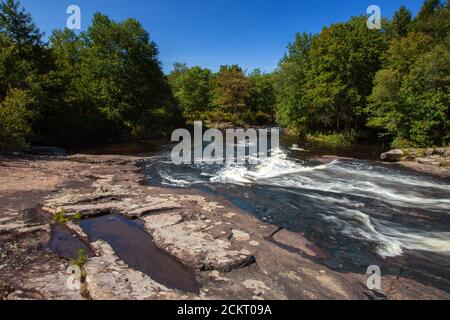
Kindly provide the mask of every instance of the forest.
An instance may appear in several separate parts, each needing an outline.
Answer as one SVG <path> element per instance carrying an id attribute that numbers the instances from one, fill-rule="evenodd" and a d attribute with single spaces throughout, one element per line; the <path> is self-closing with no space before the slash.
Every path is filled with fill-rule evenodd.
<path id="1" fill-rule="evenodd" d="M 245 70 L 237 65 L 224 65 L 216 72 L 197 66 L 190 67 L 183 63 L 176 63 L 169 75 L 163 73 L 157 45 L 139 22 L 133 19 L 117 22 L 100 13 L 96 14 L 87 30 L 77 33 L 69 29 L 54 30 L 47 40 L 33 21 L 32 17 L 18 0 L 0 0 L 0 150 L 26 149 L 32 144 L 43 143 L 63 146 L 117 140 L 149 139 L 166 135 L 176 128 L 182 127 L 195 120 L 202 120 L 210 126 L 230 125 L 243 127 L 277 125 L 287 129 L 290 133 L 302 136 L 332 136 L 347 141 L 383 142 L 399 148 L 413 147 L 446 146 L 450 145 L 450 1 L 426 0 L 416 17 L 402 5 L 391 19 L 384 18 L 381 30 L 369 30 L 366 24 L 367 16 L 352 17 L 349 21 L 325 26 L 319 34 L 297 33 L 273 73 Z"/>

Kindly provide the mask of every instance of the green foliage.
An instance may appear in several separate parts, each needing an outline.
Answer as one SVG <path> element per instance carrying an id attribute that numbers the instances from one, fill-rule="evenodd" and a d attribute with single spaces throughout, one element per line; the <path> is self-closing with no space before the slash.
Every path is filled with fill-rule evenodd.
<path id="1" fill-rule="evenodd" d="M 52 51 L 57 69 L 48 75 L 45 83 L 55 101 L 46 109 L 50 111 L 43 119 L 45 123 L 51 122 L 53 126 L 47 135 L 60 136 L 63 131 L 71 127 L 71 141 L 81 141 L 95 137 L 100 140 L 123 137 L 140 138 L 151 132 L 168 131 L 171 127 L 167 122 L 176 118 L 177 110 L 173 108 L 173 103 L 168 84 L 163 74 L 157 57 L 158 51 L 155 43 L 151 41 L 148 34 L 136 20 L 130 19 L 118 24 L 102 14 L 96 14 L 89 29 L 79 36 L 68 30 L 55 32 L 51 38 Z M 52 122 L 48 119 L 60 119 L 63 114 L 70 115 L 64 118 L 68 121 Z"/>
<path id="2" fill-rule="evenodd" d="M 11 88 L 27 88 L 27 77 L 31 74 L 32 70 L 30 63 L 20 57 L 19 50 L 17 46 L 8 38 L 4 34 L 0 33 L 0 99 L 3 100 L 6 96 Z"/>
<path id="3" fill-rule="evenodd" d="M 13 149 L 27 149 L 28 147 L 27 139 L 32 130 L 30 125 L 30 121 L 32 114 L 28 109 L 29 105 L 33 102 L 32 98 L 25 91 L 17 89 L 11 89 L 5 99 L 0 104 L 0 147 L 2 150 Z"/>
<path id="4" fill-rule="evenodd" d="M 223 111 L 229 113 L 242 113 L 250 110 L 250 101 L 252 97 L 252 85 L 250 81 L 246 76 L 243 70 L 238 65 L 234 65 L 230 66 L 222 66 L 214 79 L 213 100 L 213 104 Z"/>
<path id="5" fill-rule="evenodd" d="M 66 212 L 65 209 L 61 209 L 60 211 L 54 214 L 53 218 L 53 222 L 63 225 L 70 221 L 70 218 L 66 216 Z"/>
<path id="6" fill-rule="evenodd" d="M 211 109 L 212 81 L 212 72 L 208 69 L 203 69 L 199 67 L 188 68 L 178 63 L 169 78 L 172 87 L 173 93 L 182 111 L 185 118 L 191 121 L 198 120 L 203 113 Z"/>
<path id="7" fill-rule="evenodd" d="M 284 126 L 303 128 L 307 131 L 318 131 L 326 133 L 337 132 L 348 132 L 362 128 L 365 121 L 364 109 L 367 97 L 371 92 L 374 74 L 381 67 L 381 56 L 388 46 L 388 40 L 386 34 L 382 31 L 368 29 L 366 25 L 367 17 L 354 17 L 349 22 L 335 24 L 322 30 L 320 34 L 313 37 L 306 34 L 296 36 L 296 42 L 290 45 L 288 54 L 281 62 L 277 75 L 279 92 L 278 101 L 278 119 Z"/>
<path id="8" fill-rule="evenodd" d="M 412 18 L 412 14 L 411 13 L 405 6 L 401 6 L 399 10 L 395 13 L 393 18 L 392 23 L 394 30 L 395 36 L 402 37 L 406 36 L 408 32 L 411 25 Z"/>
<path id="9" fill-rule="evenodd" d="M 156 45 L 138 21 L 131 19 L 116 23 L 103 14 L 96 14 L 88 30 L 78 35 L 69 30 L 55 30 L 51 36 L 49 45 L 42 42 L 42 35 L 33 22 L 31 17 L 17 0 L 1 0 L 0 5 L 0 99 L 4 100 L 11 89 L 24 89 L 35 102 L 30 107 L 36 116 L 31 124 L 35 134 L 51 143 L 68 144 L 101 141 L 108 139 L 124 139 L 158 135 L 169 132 L 174 126 L 178 126 L 181 118 L 176 104 L 171 95 L 169 84 L 161 68 Z"/>
<path id="10" fill-rule="evenodd" d="M 296 35 L 295 41 L 288 46 L 288 53 L 281 61 L 278 69 L 274 76 L 274 84 L 276 89 L 277 111 L 277 122 L 296 131 L 296 129 L 305 128 L 309 127 L 310 116 L 309 105 L 306 97 L 307 83 L 306 77 L 310 66 L 309 54 L 312 41 L 314 37 L 305 33 Z"/>
<path id="11" fill-rule="evenodd" d="M 4 34 L 8 37 L 14 40 L 15 43 L 21 46 L 23 45 L 38 46 L 42 43 L 41 38 L 42 35 L 34 23 L 30 14 L 27 13 L 19 1 L 11 0 L 2 0 L 0 3 L 0 32 Z"/>
<path id="12" fill-rule="evenodd" d="M 450 27 L 447 19 L 441 19 L 445 16 L 450 19 L 448 7 L 443 6 L 439 1 L 425 1 L 423 8 L 415 20 L 413 29 L 404 38 L 393 40 L 386 56 L 386 62 L 384 68 L 377 73 L 372 94 L 369 99 L 368 111 L 370 115 L 368 125 L 383 130 L 382 134 L 393 136 L 393 147 L 447 145 L 450 140 L 450 106 L 449 88 L 450 84 L 450 52 L 448 42 L 448 34 Z M 443 39 L 441 34 L 447 34 Z"/>
<path id="13" fill-rule="evenodd" d="M 99 112 L 106 121 L 120 133 L 129 134 L 140 131 L 140 127 L 144 126 L 150 117 L 152 110 L 168 105 L 169 88 L 166 83 L 157 57 L 158 51 L 155 43 L 150 40 L 149 35 L 137 20 L 131 19 L 118 23 L 111 20 L 106 16 L 97 13 L 93 19 L 92 24 L 83 36 L 83 47 L 80 64 L 81 75 L 79 89 L 82 96 L 88 96 L 91 103 L 99 108 Z"/>
<path id="14" fill-rule="evenodd" d="M 263 124 L 273 123 L 275 118 L 276 93 L 272 75 L 262 73 L 259 69 L 255 69 L 248 77 L 251 83 L 252 87 L 252 93 L 251 97 L 250 108 L 251 112 L 254 117 L 249 123 L 262 125 Z"/>
<path id="15" fill-rule="evenodd" d="M 86 255 L 83 249 L 80 249 L 76 258 L 71 260 L 71 264 L 80 268 L 82 268 L 88 260 Z M 86 276 L 82 274 L 82 278 L 84 278 Z"/>
<path id="16" fill-rule="evenodd" d="M 449 103 L 450 69 L 450 16 L 449 1 L 426 0 L 417 17 L 413 18 L 407 8 L 402 5 L 390 21 L 383 20 L 383 30 L 369 30 L 366 25 L 367 17 L 361 16 L 326 27 L 317 35 L 297 34 L 273 75 L 256 70 L 249 74 L 237 65 L 222 66 L 217 74 L 197 66 L 190 68 L 178 62 L 169 76 L 164 76 L 158 57 L 158 48 L 139 22 L 133 19 L 117 22 L 99 13 L 95 14 L 90 27 L 79 35 L 69 30 L 54 30 L 47 44 L 43 42 L 41 33 L 18 0 L 0 0 L 0 148 L 5 149 L 25 149 L 32 138 L 38 137 L 52 143 L 67 144 L 104 141 L 110 139 L 133 139 L 166 134 L 183 124 L 183 119 L 230 123 L 239 126 L 279 124 L 303 136 L 311 135 L 327 144 L 344 144 L 358 136 L 378 136 L 385 140 L 390 139 L 394 146 L 448 145 L 450 141 Z M 57 219 L 65 221 L 64 214 Z"/>
<path id="17" fill-rule="evenodd" d="M 173 70 L 169 76 L 172 91 L 183 113 L 184 117 L 190 121 L 201 120 L 216 123 L 228 122 L 240 126 L 269 124 L 274 122 L 275 90 L 271 74 L 264 74 L 258 69 L 247 75 L 238 65 L 228 66 L 223 66 L 218 73 L 214 74 L 208 69 L 197 67 L 188 68 L 185 64 L 176 63 Z"/>
<path id="18" fill-rule="evenodd" d="M 333 133 L 331 134 L 310 134 L 306 136 L 306 140 L 314 142 L 316 144 L 320 144 L 326 147 L 336 147 L 349 146 L 356 141 L 356 137 L 354 133 Z"/>
<path id="19" fill-rule="evenodd" d="M 73 216 L 73 220 L 81 220 L 83 216 L 80 212 L 78 212 Z"/>
<path id="20" fill-rule="evenodd" d="M 287 55 L 281 60 L 279 68 L 274 76 L 277 95 L 277 119 L 280 124 L 304 135 L 309 133 L 324 140 L 341 143 L 333 134 L 357 132 L 361 136 L 371 136 L 370 132 L 378 133 L 382 139 L 391 139 L 393 146 L 412 146 L 445 145 L 449 143 L 449 96 L 450 12 L 447 1 L 426 0 L 418 16 L 412 20 L 411 13 L 403 5 L 395 14 L 392 21 L 384 21 L 385 30 L 368 30 L 365 25 L 366 17 L 354 17 L 349 22 L 335 24 L 325 28 L 317 35 L 298 34 L 294 43 L 289 45 Z"/>
<path id="21" fill-rule="evenodd" d="M 53 215 L 53 222 L 59 224 L 63 225 L 67 223 L 68 222 L 76 220 L 81 220 L 83 216 L 82 215 L 82 214 L 78 212 L 75 215 L 69 216 L 68 217 L 64 208 L 58 212 Z"/>

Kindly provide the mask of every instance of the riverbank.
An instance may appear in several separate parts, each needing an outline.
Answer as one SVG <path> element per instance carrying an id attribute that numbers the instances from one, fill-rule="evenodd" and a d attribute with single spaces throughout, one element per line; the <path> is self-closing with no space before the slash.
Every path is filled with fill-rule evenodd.
<path id="1" fill-rule="evenodd" d="M 381 159 L 383 162 L 399 164 L 401 166 L 419 172 L 432 175 L 449 180 L 450 178 L 450 148 L 423 148 L 419 149 L 396 149 L 382 154 Z"/>
<path id="2" fill-rule="evenodd" d="M 382 292 L 375 292 L 367 289 L 365 274 L 333 271 L 320 263 L 325 253 L 301 234 L 283 230 L 247 214 L 222 197 L 203 194 L 192 190 L 168 189 L 144 186 L 145 179 L 140 167 L 144 158 L 125 156 L 98 156 L 77 155 L 66 157 L 48 157 L 0 156 L 0 204 L 3 209 L 0 215 L 0 297 L 4 299 L 400 299 L 450 299 L 450 294 L 402 276 L 386 275 L 382 277 Z M 150 275 L 130 266 L 140 252 L 130 252 L 131 256 L 120 255 L 120 247 L 114 248 L 115 243 L 98 239 L 83 228 L 79 220 L 67 221 L 65 228 L 69 233 L 69 242 L 81 242 L 91 253 L 82 267 L 83 283 L 79 289 L 68 286 L 70 259 L 62 257 L 50 249 L 49 244 L 55 241 L 55 223 L 52 216 L 63 212 L 67 220 L 81 217 L 81 222 L 98 217 L 111 217 L 118 215 L 136 223 L 150 236 L 161 254 L 167 255 L 173 268 L 192 275 L 195 282 L 187 286 L 185 291 L 169 284 L 158 282 L 159 274 Z M 66 239 L 62 235 L 55 245 L 64 247 Z M 183 281 L 181 272 L 173 274 L 173 278 Z M 135 234 L 128 234 L 131 240 Z"/>

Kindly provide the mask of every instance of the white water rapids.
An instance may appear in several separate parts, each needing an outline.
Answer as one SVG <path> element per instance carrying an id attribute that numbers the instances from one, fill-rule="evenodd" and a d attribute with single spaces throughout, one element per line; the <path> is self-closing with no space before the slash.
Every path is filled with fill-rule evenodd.
<path id="1" fill-rule="evenodd" d="M 290 219 L 296 219 L 295 210 L 303 213 L 308 210 L 308 216 L 315 215 L 323 223 L 330 224 L 342 234 L 356 240 L 362 240 L 376 244 L 376 253 L 381 257 L 392 257 L 402 255 L 405 249 L 426 251 L 450 256 L 450 228 L 438 222 L 444 219 L 450 220 L 450 186 L 447 182 L 367 161 L 335 160 L 328 164 L 312 164 L 289 157 L 285 151 L 272 151 L 271 157 L 261 160 L 257 165 L 193 166 L 174 167 L 168 161 L 158 171 L 161 184 L 182 187 L 190 187 L 196 185 L 218 184 L 239 186 L 241 191 L 250 186 L 277 188 L 289 202 L 290 206 L 283 210 L 291 210 Z M 281 209 L 283 203 L 275 205 Z M 277 215 L 276 209 L 271 215 Z"/>

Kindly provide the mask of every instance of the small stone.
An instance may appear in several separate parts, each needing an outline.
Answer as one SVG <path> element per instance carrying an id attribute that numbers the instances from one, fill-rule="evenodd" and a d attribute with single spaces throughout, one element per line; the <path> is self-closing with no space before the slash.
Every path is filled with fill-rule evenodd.
<path id="1" fill-rule="evenodd" d="M 236 216 L 238 214 L 231 212 L 227 213 L 224 215 L 224 216 L 231 219 L 232 218 Z"/>
<path id="2" fill-rule="evenodd" d="M 243 232 L 239 230 L 232 230 L 233 238 L 237 241 L 248 241 L 250 238 L 249 234 Z"/>
<path id="3" fill-rule="evenodd" d="M 254 247 L 259 246 L 259 242 L 255 241 L 251 241 L 248 243 L 252 246 L 256 246 Z"/>

